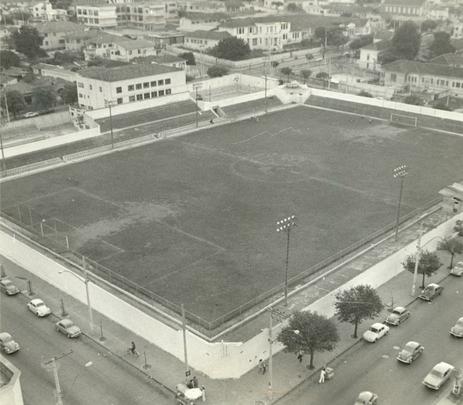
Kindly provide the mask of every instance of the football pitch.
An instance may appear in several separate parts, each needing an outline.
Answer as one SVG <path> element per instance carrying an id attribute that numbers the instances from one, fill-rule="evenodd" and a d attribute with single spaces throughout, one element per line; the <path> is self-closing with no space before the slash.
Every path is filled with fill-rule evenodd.
<path id="1" fill-rule="evenodd" d="M 387 123 L 338 112 L 299 106 L 269 114 L 257 120 L 247 120 L 210 128 L 194 133 L 119 152 L 3 183 L 1 197 L 2 210 L 12 215 L 19 203 L 47 221 L 55 220 L 73 227 L 69 237 L 71 248 L 177 305 L 184 303 L 188 311 L 211 322 L 283 282 L 286 256 L 286 235 L 276 232 L 276 221 L 295 213 L 297 225 L 291 232 L 289 278 L 305 271 L 325 259 L 395 221 L 399 184 L 392 176 L 392 169 L 406 163 L 410 171 L 405 179 L 402 206 L 403 215 L 436 198 L 438 190 L 462 177 L 463 137 L 442 134 L 417 128 L 394 127 Z"/>

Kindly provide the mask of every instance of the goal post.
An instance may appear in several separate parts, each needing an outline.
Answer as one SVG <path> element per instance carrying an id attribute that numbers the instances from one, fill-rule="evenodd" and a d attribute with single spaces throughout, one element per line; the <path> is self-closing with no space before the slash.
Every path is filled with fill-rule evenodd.
<path id="1" fill-rule="evenodd" d="M 407 115 L 395 113 L 391 113 L 390 118 L 391 125 L 392 124 L 402 125 L 406 126 L 417 127 L 418 122 L 418 118 L 414 116 Z"/>

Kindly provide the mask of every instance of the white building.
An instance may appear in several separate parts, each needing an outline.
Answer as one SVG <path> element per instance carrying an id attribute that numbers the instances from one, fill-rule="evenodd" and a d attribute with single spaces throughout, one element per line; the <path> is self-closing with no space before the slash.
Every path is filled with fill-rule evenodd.
<path id="1" fill-rule="evenodd" d="M 163 27 L 167 24 L 178 20 L 178 13 L 177 2 L 173 0 L 155 0 L 157 1 L 150 2 L 123 4 L 117 4 L 116 9 L 118 24 L 139 28 L 148 31 L 156 30 Z"/>
<path id="2" fill-rule="evenodd" d="M 381 55 L 390 45 L 390 41 L 380 41 L 365 46 L 360 49 L 360 56 L 358 62 L 359 67 L 363 69 L 374 71 L 381 71 L 381 65 L 379 59 Z"/>
<path id="3" fill-rule="evenodd" d="M 109 59 L 116 60 L 126 61 L 128 62 L 135 58 L 140 57 L 156 56 L 159 52 L 159 50 L 155 43 L 147 40 L 129 40 L 131 39 L 121 40 L 121 39 L 113 42 L 112 47 L 108 49 L 108 55 Z"/>
<path id="4" fill-rule="evenodd" d="M 97 67 L 89 68 L 79 72 L 79 77 L 77 81 L 78 99 L 79 106 L 89 109 L 95 109 L 104 108 L 109 101 L 116 104 L 124 104 L 187 92 L 185 71 L 173 67 L 156 64 L 131 64 L 111 68 Z"/>
<path id="5" fill-rule="evenodd" d="M 49 22 L 37 24 L 36 27 L 39 33 L 43 38 L 42 48 L 46 50 L 63 49 L 65 48 L 66 36 L 72 33 L 81 32 L 85 30 L 84 26 L 70 22 L 64 22 L 60 21 L 58 22 Z"/>
<path id="6" fill-rule="evenodd" d="M 21 375 L 21 371 L 18 369 L 4 357 L 0 355 L 0 404 L 11 405 L 24 405 L 23 399 L 20 379 Z"/>
<path id="7" fill-rule="evenodd" d="M 58 9 L 53 9 L 51 3 L 47 1 L 37 3 L 30 7 L 31 14 L 35 20 L 50 21 L 65 21 L 67 18 L 67 14 L 66 10 Z"/>
<path id="8" fill-rule="evenodd" d="M 179 30 L 185 32 L 203 30 L 207 31 L 216 29 L 220 24 L 228 20 L 229 16 L 224 13 L 207 13 L 193 12 L 189 12 L 180 18 L 179 26 Z"/>
<path id="9" fill-rule="evenodd" d="M 78 4 L 76 7 L 76 11 L 78 22 L 86 25 L 92 27 L 98 27 L 102 28 L 113 27 L 117 26 L 117 21 L 116 6 L 111 4 L 103 3 L 98 4 L 96 3 L 91 3 L 89 4 Z"/>
<path id="10" fill-rule="evenodd" d="M 204 50 L 209 49 L 214 47 L 222 40 L 231 36 L 228 32 L 224 31 L 208 31 L 198 30 L 200 31 L 189 32 L 185 33 L 184 42 L 184 46 L 190 49 L 197 50 Z"/>

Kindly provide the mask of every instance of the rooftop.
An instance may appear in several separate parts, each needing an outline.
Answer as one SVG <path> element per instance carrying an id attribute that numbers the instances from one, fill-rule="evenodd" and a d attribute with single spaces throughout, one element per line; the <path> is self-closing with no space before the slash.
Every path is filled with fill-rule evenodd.
<path id="1" fill-rule="evenodd" d="M 454 67 L 435 63 L 425 63 L 413 61 L 405 60 L 399 60 L 383 65 L 383 70 L 388 71 L 397 72 L 406 74 L 413 73 L 417 73 L 423 75 L 429 75 L 445 77 L 458 78 L 463 78 L 463 68 Z"/>
<path id="2" fill-rule="evenodd" d="M 228 32 L 222 31 L 209 31 L 199 30 L 197 31 L 185 33 L 185 37 L 189 37 L 196 38 L 206 39 L 221 40 L 232 36 Z"/>
<path id="3" fill-rule="evenodd" d="M 125 80 L 149 76 L 167 73 L 176 71 L 180 71 L 180 69 L 168 66 L 156 64 L 130 64 L 126 65 L 109 68 L 101 67 L 95 67 L 84 69 L 79 72 L 80 76 L 103 81 L 112 82 Z"/>
<path id="4" fill-rule="evenodd" d="M 192 12 L 186 12 L 184 16 L 185 18 L 193 20 L 201 20 L 212 21 L 210 20 L 219 21 L 224 21 L 229 19 L 229 18 L 228 14 L 224 13 L 212 13 Z"/>
<path id="5" fill-rule="evenodd" d="M 116 37 L 117 38 L 112 41 L 115 43 L 120 47 L 125 49 L 128 50 L 144 48 L 154 48 L 155 46 L 154 42 L 142 39 L 132 40 L 124 38 Z"/>
<path id="6" fill-rule="evenodd" d="M 35 26 L 40 33 L 61 32 L 67 33 L 76 32 L 83 32 L 85 29 L 85 27 L 79 24 L 74 23 L 67 21 L 58 21 L 54 22 L 50 22 L 40 23 Z"/>
<path id="7" fill-rule="evenodd" d="M 363 46 L 361 49 L 370 50 L 375 50 L 379 51 L 387 49 L 391 45 L 390 41 L 388 41 L 382 40 L 384 41 L 380 41 Z"/>
<path id="8" fill-rule="evenodd" d="M 140 57 L 134 58 L 133 62 L 138 63 L 147 63 L 168 64 L 182 62 L 183 62 L 187 61 L 183 58 L 179 57 L 175 55 L 165 54 L 158 56 L 151 55 L 151 56 Z"/>
<path id="9" fill-rule="evenodd" d="M 452 66 L 456 66 L 463 65 L 463 54 L 457 54 L 447 53 L 449 54 L 444 54 L 432 59 L 430 62 L 433 63 L 442 64 Z"/>
<path id="10" fill-rule="evenodd" d="M 426 0 L 385 0 L 383 4 L 386 5 L 393 5 L 412 6 L 424 6 Z"/>

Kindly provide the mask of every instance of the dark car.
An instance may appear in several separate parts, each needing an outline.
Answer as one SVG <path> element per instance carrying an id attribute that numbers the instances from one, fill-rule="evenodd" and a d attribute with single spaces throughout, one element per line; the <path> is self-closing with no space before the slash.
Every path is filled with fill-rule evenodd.
<path id="1" fill-rule="evenodd" d="M 419 343 L 414 341 L 411 341 L 407 343 L 399 353 L 397 357 L 397 360 L 403 363 L 410 364 L 418 357 L 423 353 L 424 349 L 424 347 L 420 344 Z"/>
<path id="2" fill-rule="evenodd" d="M 1 279 L 0 280 L 0 291 L 1 291 L 7 295 L 15 295 L 19 293 L 20 291 L 12 282 L 12 281 L 7 278 L 3 278 Z"/>
<path id="3" fill-rule="evenodd" d="M 439 284 L 432 283 L 427 285 L 425 289 L 423 289 L 421 293 L 418 297 L 419 298 L 426 301 L 431 301 L 437 296 L 441 295 L 443 288 L 444 287 L 437 285 Z"/>
<path id="4" fill-rule="evenodd" d="M 410 312 L 404 307 L 395 307 L 389 315 L 386 320 L 386 323 L 396 326 L 397 326 L 406 320 L 410 317 Z"/>

